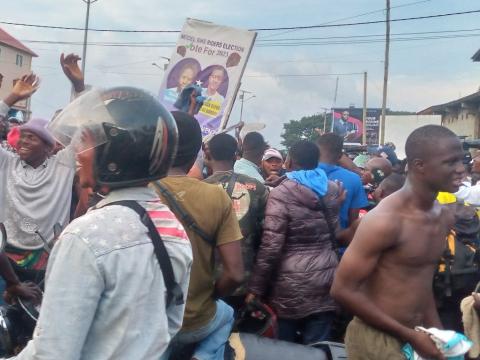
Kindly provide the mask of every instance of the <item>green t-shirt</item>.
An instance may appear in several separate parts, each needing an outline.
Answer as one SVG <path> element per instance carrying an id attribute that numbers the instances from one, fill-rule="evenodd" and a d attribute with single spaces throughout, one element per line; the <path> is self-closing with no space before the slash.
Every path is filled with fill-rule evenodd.
<path id="1" fill-rule="evenodd" d="M 216 240 L 218 246 L 241 240 L 242 236 L 230 199 L 226 193 L 217 186 L 204 183 L 196 179 L 185 176 L 171 176 L 161 180 L 162 184 L 174 195 L 176 200 L 180 205 L 195 221 L 202 230 Z M 193 256 L 193 261 L 186 306 L 182 329 L 188 331 L 197 329 L 205 325 L 214 317 L 216 310 L 215 300 L 213 296 L 215 288 L 214 281 L 214 248 L 183 223 L 192 246 Z M 158 193 L 163 202 L 168 205 L 167 201 Z"/>

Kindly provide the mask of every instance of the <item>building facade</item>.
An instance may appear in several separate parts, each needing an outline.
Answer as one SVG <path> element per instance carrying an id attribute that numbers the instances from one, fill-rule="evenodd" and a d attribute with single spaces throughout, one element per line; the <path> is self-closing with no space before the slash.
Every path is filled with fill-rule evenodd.
<path id="1" fill-rule="evenodd" d="M 11 91 L 16 81 L 24 75 L 31 72 L 32 58 L 38 55 L 24 45 L 19 41 L 2 29 L 0 27 L 0 98 L 5 98 Z M 12 109 L 21 112 L 25 120 L 30 117 L 30 104 L 29 100 L 16 103 Z"/>
<path id="2" fill-rule="evenodd" d="M 480 91 L 477 92 L 462 98 L 443 104 L 433 106 L 419 112 L 418 115 L 441 115 L 442 120 L 441 124 L 454 132 L 459 136 L 464 136 L 470 139 L 476 139 L 480 138 Z"/>

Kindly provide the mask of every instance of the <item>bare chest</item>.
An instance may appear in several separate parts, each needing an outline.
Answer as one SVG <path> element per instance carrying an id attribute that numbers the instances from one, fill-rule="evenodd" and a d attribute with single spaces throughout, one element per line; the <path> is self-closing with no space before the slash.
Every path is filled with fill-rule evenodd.
<path id="1" fill-rule="evenodd" d="M 440 214 L 438 216 L 432 217 L 423 217 L 413 220 L 403 222 L 403 224 L 398 241 L 398 246 L 391 251 L 395 258 L 397 263 L 414 268 L 429 265 L 436 265 L 444 251 L 446 244 L 446 238 L 451 227 L 450 220 L 447 216 Z"/>

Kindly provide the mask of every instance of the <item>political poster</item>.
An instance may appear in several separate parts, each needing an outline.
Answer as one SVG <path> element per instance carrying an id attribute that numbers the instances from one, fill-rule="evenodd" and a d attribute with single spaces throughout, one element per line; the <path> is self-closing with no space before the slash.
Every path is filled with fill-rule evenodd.
<path id="1" fill-rule="evenodd" d="M 379 126 L 381 109 L 367 109 L 367 114 L 366 119 L 363 120 L 363 108 L 358 108 L 350 107 L 348 108 L 336 108 L 332 110 L 333 116 L 333 120 L 331 130 L 334 133 L 344 138 L 345 143 L 363 143 L 363 133 L 366 132 L 366 145 L 375 145 L 379 144 Z"/>
<path id="2" fill-rule="evenodd" d="M 203 136 L 213 134 L 226 125 L 230 111 L 232 107 L 252 48 L 256 37 L 256 32 L 217 25 L 212 23 L 191 19 L 187 19 L 182 29 L 162 82 L 159 94 L 160 101 L 171 111 L 181 109 L 181 101 L 177 101 L 185 88 L 194 85 L 201 88 L 201 93 L 203 104 L 194 115 L 199 122 L 202 129 Z"/>

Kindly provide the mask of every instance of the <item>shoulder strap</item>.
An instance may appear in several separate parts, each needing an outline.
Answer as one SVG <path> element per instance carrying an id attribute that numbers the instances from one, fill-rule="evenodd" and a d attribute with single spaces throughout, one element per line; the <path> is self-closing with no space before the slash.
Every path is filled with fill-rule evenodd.
<path id="1" fill-rule="evenodd" d="M 215 247 L 216 243 L 215 239 L 210 236 L 204 231 L 200 227 L 195 221 L 191 215 L 186 211 L 183 208 L 175 199 L 174 195 L 162 184 L 157 181 L 152 183 L 165 199 L 172 212 L 174 212 L 176 216 L 180 218 L 181 223 L 186 227 L 187 227 L 194 232 L 210 245 L 210 246 Z"/>
<path id="2" fill-rule="evenodd" d="M 176 305 L 182 305 L 184 302 L 182 290 L 179 285 L 175 280 L 172 264 L 168 253 L 162 240 L 160 235 L 147 212 L 138 202 L 131 200 L 126 200 L 109 203 L 105 206 L 118 205 L 128 207 L 136 212 L 139 216 L 142 222 L 147 228 L 154 247 L 154 251 L 160 266 L 165 284 L 167 289 L 167 298 L 166 303 L 168 307 L 172 302 Z"/>
<path id="3" fill-rule="evenodd" d="M 333 224 L 331 221 L 330 216 L 330 212 L 328 209 L 322 196 L 320 196 L 319 199 L 320 207 L 321 209 L 324 213 L 327 224 L 329 230 L 329 234 L 331 245 L 337 256 L 339 258 L 338 244 L 335 233 L 335 229 Z"/>
<path id="4" fill-rule="evenodd" d="M 237 173 L 232 172 L 232 176 L 231 176 L 227 186 L 226 191 L 229 197 L 231 198 L 235 187 L 235 184 L 239 176 Z"/>

